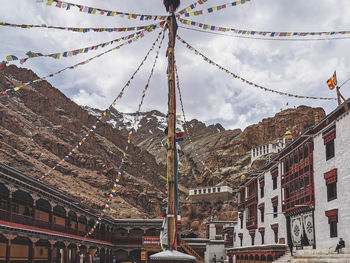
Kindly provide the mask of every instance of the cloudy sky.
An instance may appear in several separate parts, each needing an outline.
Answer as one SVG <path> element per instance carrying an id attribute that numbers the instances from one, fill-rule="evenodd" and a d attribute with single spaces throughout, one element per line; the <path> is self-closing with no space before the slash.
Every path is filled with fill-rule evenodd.
<path id="1" fill-rule="evenodd" d="M 332 97 L 336 95 L 326 87 L 326 80 L 337 70 L 339 85 L 350 76 L 350 39 L 306 41 L 280 41 L 249 39 L 205 33 L 179 28 L 178 34 L 193 46 L 213 60 L 236 74 L 265 87 L 301 95 Z M 188 119 L 196 118 L 209 124 L 220 122 L 225 128 L 243 128 L 266 117 L 270 117 L 282 109 L 299 105 L 322 106 L 328 113 L 336 107 L 336 101 L 309 100 L 286 97 L 262 91 L 231 77 L 217 68 L 205 62 L 186 48 L 182 43 L 176 42 L 176 55 L 185 110 Z M 293 0 L 252 0 L 246 4 L 191 18 L 197 22 L 240 29 L 272 31 L 333 31 L 350 30 L 350 0 Z M 68 70 L 48 81 L 78 104 L 103 109 L 109 106 L 144 57 L 157 35 L 157 31 L 148 34 L 141 40 L 96 59 L 89 63 L 73 70 Z M 46 54 L 82 48 L 112 40 L 124 35 L 126 33 L 78 33 L 44 28 L 28 29 L 0 27 L 0 57 L 2 61 L 9 53 L 22 58 L 28 50 Z M 138 20 L 81 13 L 75 8 L 68 11 L 54 7 L 48 7 L 43 3 L 38 3 L 34 0 L 1 0 L 0 21 L 17 24 L 42 24 L 58 26 L 83 27 L 119 27 L 149 24 Z M 105 9 L 133 13 L 166 15 L 161 0 L 73 0 L 69 2 Z M 164 42 L 152 81 L 144 102 L 143 111 L 155 109 L 166 112 L 167 108 L 166 49 L 167 37 Z M 19 66 L 29 68 L 42 77 L 85 60 L 110 48 L 107 48 L 68 58 L 56 60 L 52 58 L 37 58 L 29 60 L 24 64 L 14 63 Z M 123 112 L 136 112 L 142 93 L 154 60 L 154 52 L 117 105 L 117 109 Z M 226 0 L 209 0 L 206 4 L 196 9 L 207 8 L 234 1 Z M 350 81 L 341 89 L 345 97 L 350 97 Z M 180 9 L 189 5 L 196 0 L 182 0 Z"/>

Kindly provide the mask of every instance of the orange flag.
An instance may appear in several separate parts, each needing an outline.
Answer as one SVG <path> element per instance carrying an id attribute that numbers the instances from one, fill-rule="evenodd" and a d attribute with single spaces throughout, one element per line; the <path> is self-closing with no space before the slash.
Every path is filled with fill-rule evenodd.
<path id="1" fill-rule="evenodd" d="M 328 79 L 327 84 L 330 90 L 333 90 L 337 85 L 336 71 L 335 71 L 332 78 Z"/>

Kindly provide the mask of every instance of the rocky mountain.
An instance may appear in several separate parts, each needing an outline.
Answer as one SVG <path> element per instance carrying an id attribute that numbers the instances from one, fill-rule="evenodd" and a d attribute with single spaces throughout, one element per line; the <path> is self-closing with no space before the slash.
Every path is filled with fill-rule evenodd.
<path id="1" fill-rule="evenodd" d="M 47 172 L 68 153 L 84 136 L 97 119 L 82 108 L 70 100 L 63 94 L 48 83 L 43 81 L 28 88 L 24 88 L 20 91 L 0 97 L 0 131 L 2 135 L 0 141 L 0 161 L 9 165 L 37 179 Z M 49 175 L 44 182 L 71 194 L 92 207 L 99 208 L 103 206 L 109 192 L 112 188 L 127 142 L 127 137 L 107 123 L 100 123 L 95 132 L 67 162 Z M 118 196 L 111 205 L 111 209 L 108 215 L 124 218 L 131 217 L 141 218 L 152 217 L 159 217 L 161 201 L 164 197 L 165 182 L 165 166 L 157 163 L 153 155 L 136 146 L 130 145 L 128 153 L 128 162 L 121 183 L 122 187 Z M 32 71 L 11 66 L 0 72 L 0 90 L 6 89 L 38 78 Z"/>
<path id="2" fill-rule="evenodd" d="M 273 117 L 267 118 L 242 130 L 226 130 L 219 124 L 206 126 L 203 122 L 192 120 L 186 123 L 187 130 L 184 141 L 179 144 L 180 214 L 181 212 L 183 230 L 190 229 L 200 232 L 203 228 L 202 222 L 211 218 L 222 220 L 235 218 L 236 201 L 212 203 L 208 202 L 190 203 L 187 198 L 188 189 L 197 186 L 228 185 L 235 188 L 241 174 L 250 170 L 250 148 L 280 138 L 287 129 L 293 131 L 302 131 L 314 124 L 315 116 L 321 119 L 326 115 L 323 109 L 301 106 L 295 109 L 290 109 L 279 112 Z M 102 111 L 77 105 L 47 82 L 43 81 L 21 91 L 0 97 L 0 161 L 16 168 L 37 179 L 52 167 L 76 145 L 96 121 Z M 161 201 L 164 197 L 166 155 L 166 115 L 156 110 L 142 113 L 135 126 L 135 133 L 133 143 L 128 152 L 128 164 L 121 182 L 122 188 L 108 215 L 123 218 L 131 217 L 136 218 L 159 217 Z M 67 163 L 47 177 L 45 182 L 71 194 L 83 202 L 96 208 L 100 208 L 113 184 L 127 141 L 127 135 L 134 118 L 133 114 L 121 113 L 113 109 L 103 122 L 99 124 L 94 134 Z M 32 71 L 11 66 L 0 72 L 0 91 L 37 78 Z M 177 130 L 185 130 L 182 119 L 178 119 Z M 257 162 L 254 167 L 259 168 Z"/>

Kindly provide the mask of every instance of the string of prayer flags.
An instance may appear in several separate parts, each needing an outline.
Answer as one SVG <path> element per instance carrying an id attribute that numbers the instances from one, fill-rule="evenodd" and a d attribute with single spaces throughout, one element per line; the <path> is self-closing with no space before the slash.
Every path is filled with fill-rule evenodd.
<path id="1" fill-rule="evenodd" d="M 107 109 L 101 113 L 101 114 L 98 118 L 97 122 L 91 127 L 89 131 L 82 139 L 71 151 L 68 155 L 67 155 L 44 175 L 38 179 L 41 181 L 44 180 L 52 171 L 57 169 L 57 167 L 61 166 L 64 162 L 68 160 L 70 156 L 72 156 L 82 145 L 88 139 L 89 135 L 95 131 L 97 127 L 97 126 L 109 112 L 110 112 L 111 108 L 116 106 L 116 100 L 121 99 L 124 93 L 126 88 L 129 87 L 131 81 L 140 69 L 147 59 L 150 53 L 154 48 L 154 47 L 159 40 L 163 31 L 161 31 L 154 42 L 139 66 L 132 76 L 127 82 L 118 95 L 113 101 Z"/>
<path id="2" fill-rule="evenodd" d="M 107 10 L 93 7 L 76 4 L 71 3 L 57 0 L 46 0 L 46 5 L 49 6 L 55 6 L 55 7 L 67 10 L 71 10 L 72 6 L 78 8 L 80 12 L 86 13 L 89 14 L 98 14 L 107 16 L 112 17 L 116 16 L 130 19 L 147 20 L 164 20 L 168 17 L 165 15 L 148 15 L 140 14 L 128 13 L 117 11 Z"/>
<path id="3" fill-rule="evenodd" d="M 92 50 L 96 51 L 99 48 L 104 48 L 115 43 L 117 43 L 123 40 L 127 40 L 131 39 L 140 34 L 144 31 L 138 31 L 138 32 L 121 37 L 113 40 L 88 47 L 76 49 L 77 50 L 66 51 L 57 53 L 47 54 L 45 55 L 41 53 L 37 53 L 30 51 L 25 54 L 29 57 L 20 59 L 18 57 L 11 55 L 7 56 L 6 59 L 8 61 L 15 61 L 19 60 L 21 64 L 25 63 L 28 59 L 32 58 L 41 57 L 51 57 L 55 59 L 59 59 L 62 57 L 66 58 L 69 57 L 75 56 L 81 54 L 85 54 Z M 163 26 L 165 22 L 160 22 L 162 23 L 152 25 L 152 26 L 144 30 L 148 30 L 152 29 L 153 30 L 159 26 Z"/>
<path id="4" fill-rule="evenodd" d="M 196 8 L 197 4 L 200 4 L 201 5 L 208 1 L 209 0 L 198 0 L 198 1 L 181 10 L 180 10 L 177 14 L 183 15 L 182 14 L 191 12 L 192 10 Z"/>
<path id="5" fill-rule="evenodd" d="M 12 27 L 19 28 L 29 29 L 36 28 L 43 28 L 52 29 L 63 30 L 81 33 L 96 32 L 121 32 L 138 31 L 143 29 L 147 29 L 150 27 L 155 26 L 155 24 L 147 25 L 143 26 L 131 27 L 108 28 L 87 28 L 69 27 L 49 26 L 48 26 L 44 24 L 40 25 L 36 24 L 27 25 L 29 24 L 15 24 L 4 22 L 0 22 L 0 26 Z"/>
<path id="6" fill-rule="evenodd" d="M 128 136 L 128 141 L 124 151 L 122 160 L 118 174 L 114 183 L 113 189 L 110 193 L 106 202 L 104 208 L 98 218 L 94 225 L 91 229 L 85 236 L 85 237 L 89 236 L 93 234 L 97 226 L 101 222 L 103 217 L 104 217 L 105 213 L 110 206 L 113 198 L 114 197 L 119 185 L 118 185 L 120 180 L 123 173 L 123 167 L 125 164 L 127 160 L 127 152 L 132 139 L 133 131 L 137 130 L 136 129 L 138 117 L 140 116 L 140 114 L 146 93 L 150 84 L 150 81 L 153 75 L 154 69 L 159 56 L 159 52 L 161 48 L 164 38 L 165 34 L 165 30 L 163 30 L 163 36 L 161 41 L 156 52 L 156 56 L 153 64 L 152 69 L 144 89 L 142 92 L 142 98 L 135 115 Z"/>
<path id="7" fill-rule="evenodd" d="M 217 67 L 228 74 L 237 79 L 238 79 L 247 84 L 268 92 L 271 92 L 279 95 L 293 97 L 301 99 L 328 100 L 336 100 L 336 98 L 319 97 L 309 96 L 305 96 L 292 94 L 290 93 L 282 92 L 264 87 L 254 83 L 244 78 L 239 76 L 216 63 L 204 55 L 185 41 L 185 40 L 178 35 L 177 34 L 177 39 L 189 49 L 195 53 L 195 55 L 198 55 L 202 57 L 204 61 L 208 63 Z"/>
<path id="8" fill-rule="evenodd" d="M 201 15 L 218 11 L 225 9 L 229 7 L 232 7 L 244 4 L 251 1 L 252 0 L 241 0 L 233 2 L 232 2 L 217 6 L 209 8 L 208 9 L 191 12 L 185 12 L 180 15 L 184 15 L 185 17 L 189 17 Z M 181 9 L 180 13 L 182 11 Z"/>
<path id="9" fill-rule="evenodd" d="M 317 32 L 281 32 L 261 31 L 247 30 L 222 27 L 211 25 L 206 24 L 185 19 L 178 16 L 178 20 L 183 24 L 190 26 L 194 26 L 206 30 L 221 32 L 232 32 L 235 34 L 248 36 L 271 37 L 298 37 L 319 36 L 323 36 L 323 37 L 327 36 L 346 35 L 350 34 L 350 31 L 339 31 Z"/>
<path id="10" fill-rule="evenodd" d="M 12 88 L 7 89 L 1 92 L 0 91 L 0 95 L 4 95 L 8 93 L 9 92 L 15 92 L 19 90 L 24 87 L 34 84 L 55 76 L 69 69 L 74 69 L 78 67 L 79 66 L 84 65 L 95 59 L 113 51 L 119 49 L 124 46 L 132 43 L 136 41 L 140 38 L 143 38 L 145 32 L 151 32 L 149 31 L 145 31 L 140 34 L 137 35 L 133 38 L 115 47 L 97 55 L 90 58 L 84 61 L 69 67 L 67 67 L 49 75 L 23 84 L 19 86 Z"/>
<path id="11" fill-rule="evenodd" d="M 185 113 L 184 108 L 181 91 L 179 77 L 177 69 L 176 60 L 175 63 L 175 68 L 174 66 L 175 72 L 175 77 L 177 89 L 179 94 L 179 98 L 182 112 L 184 120 L 184 124 L 183 126 L 186 133 L 183 133 L 184 136 L 186 134 L 187 139 L 189 139 L 191 147 L 199 161 L 202 163 L 203 167 L 207 170 L 212 174 L 214 174 L 213 173 L 209 167 L 204 163 L 203 159 L 198 153 L 194 146 L 193 139 L 192 141 L 190 130 L 189 132 L 188 124 Z M 166 187 L 167 187 L 168 190 L 168 184 Z"/>
<path id="12" fill-rule="evenodd" d="M 327 84 L 330 90 L 333 90 L 337 85 L 336 70 L 333 75 L 333 77 L 332 77 L 327 80 Z"/>

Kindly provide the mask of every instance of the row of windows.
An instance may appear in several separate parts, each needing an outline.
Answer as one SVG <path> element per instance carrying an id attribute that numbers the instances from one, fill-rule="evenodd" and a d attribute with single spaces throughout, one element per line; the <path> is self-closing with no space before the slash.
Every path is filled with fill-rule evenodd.
<path id="1" fill-rule="evenodd" d="M 304 160 L 306 160 L 309 156 L 309 150 L 311 150 L 312 144 L 310 144 L 308 143 L 296 150 L 287 157 L 285 158 L 284 165 L 284 172 L 287 173 L 294 167 L 294 168 Z"/>
<path id="2" fill-rule="evenodd" d="M 253 157 L 258 156 L 265 154 L 268 154 L 269 152 L 269 145 L 263 145 L 265 146 L 261 146 L 257 148 L 254 148 L 253 151 Z"/>
<path id="3" fill-rule="evenodd" d="M 219 186 L 218 188 L 214 188 L 202 189 L 194 190 L 194 194 L 198 194 L 196 193 L 200 194 L 213 193 L 219 192 L 217 193 L 221 192 L 221 188 Z"/>
<path id="4" fill-rule="evenodd" d="M 265 237 L 265 232 L 260 232 L 261 236 L 261 245 L 264 245 L 265 244 L 264 235 Z M 278 231 L 273 231 L 274 233 L 274 241 L 277 245 L 278 241 Z M 251 245 L 254 246 L 255 244 L 255 235 L 251 236 Z M 241 236 L 240 239 L 240 245 L 242 248 L 243 244 L 243 236 Z"/>

